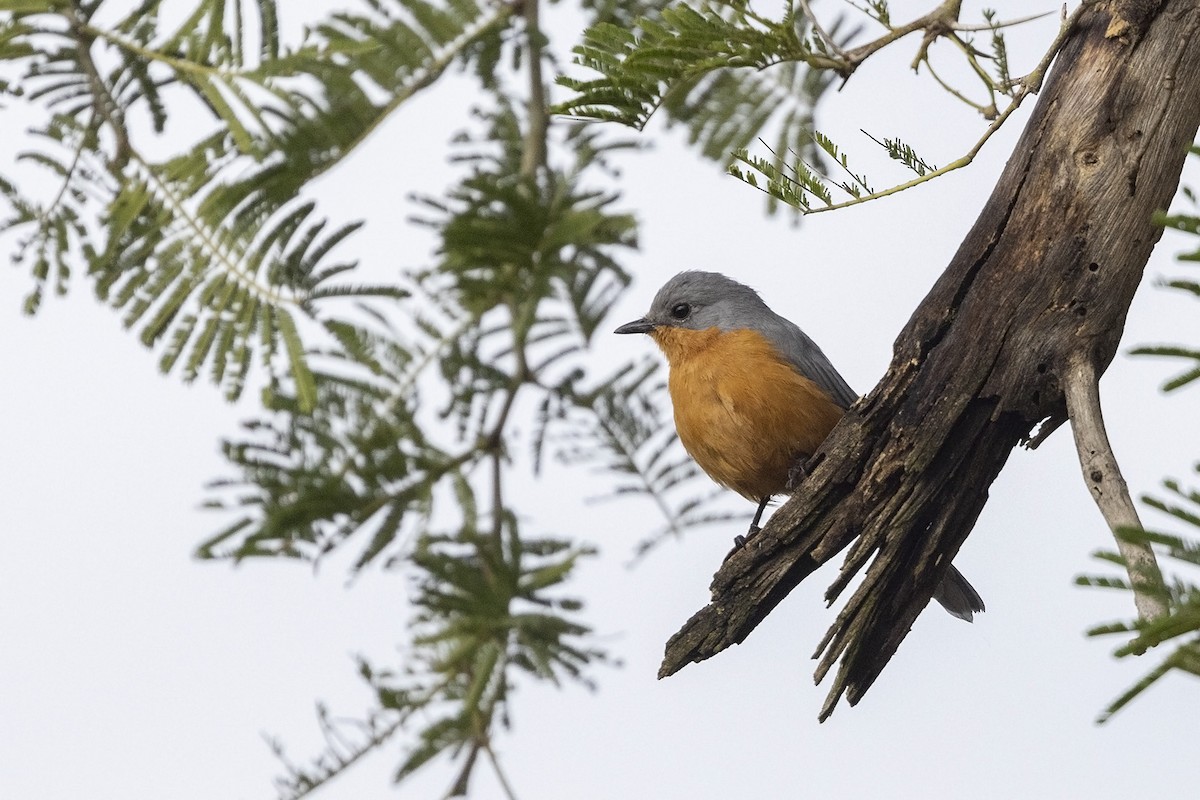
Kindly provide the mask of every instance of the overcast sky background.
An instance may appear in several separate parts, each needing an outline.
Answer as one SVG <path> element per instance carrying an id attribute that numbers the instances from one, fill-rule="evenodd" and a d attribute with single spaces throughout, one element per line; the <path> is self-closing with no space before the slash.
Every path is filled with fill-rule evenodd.
<path id="1" fill-rule="evenodd" d="M 989 610 L 972 626 L 928 609 L 860 707 L 842 706 L 824 726 L 814 719 L 826 689 L 812 686 L 810 654 L 834 615 L 820 599 L 835 571 L 825 568 L 794 592 L 744 644 L 661 683 L 654 678 L 664 642 L 707 598 L 707 586 L 736 529 L 708 531 L 662 546 L 634 570 L 625 567 L 634 544 L 659 523 L 648 503 L 586 503 L 610 487 L 606 476 L 561 469 L 516 489 L 528 531 L 579 535 L 604 553 L 584 566 L 573 591 L 587 599 L 586 618 L 624 667 L 598 669 L 599 692 L 522 684 L 513 701 L 513 733 L 499 736 L 497 749 L 521 799 L 846 797 L 853 798 L 1120 798 L 1183 794 L 1195 785 L 1200 684 L 1171 676 L 1103 728 L 1092 723 L 1099 710 L 1158 660 L 1115 663 L 1111 643 L 1086 640 L 1086 627 L 1134 612 L 1127 597 L 1074 587 L 1075 575 L 1105 569 L 1088 554 L 1113 544 L 1080 478 L 1069 432 L 1065 427 L 1036 452 L 1015 452 L 956 562 L 985 598 Z M 0 269 L 0 373 L 7 377 L 0 413 L 0 481 L 5 509 L 0 548 L 0 797 L 25 800 L 266 798 L 278 768 L 261 735 L 278 734 L 298 762 L 319 751 L 314 701 L 353 716 L 370 703 L 351 658 L 361 652 L 381 665 L 396 664 L 409 612 L 404 576 L 371 571 L 352 581 L 337 557 L 317 571 L 292 563 L 223 564 L 195 562 L 191 552 L 224 518 L 197 509 L 205 482 L 226 473 L 216 445 L 256 411 L 254 393 L 232 407 L 211 387 L 166 377 L 79 275 L 67 299 L 48 299 L 37 319 L 19 314 L 29 275 Z M 990 143 L 974 166 L 914 191 L 848 211 L 811 217 L 800 227 L 764 215 L 761 196 L 693 155 L 682 137 L 653 124 L 654 151 L 624 160 L 624 204 L 641 218 L 641 250 L 629 260 L 637 278 L 610 326 L 641 315 L 658 286 L 681 268 L 720 270 L 759 289 L 769 304 L 813 335 L 856 390 L 866 392 L 885 371 L 894 338 L 973 223 L 1033 103 Z M 371 222 L 346 250 L 382 274 L 427 263 L 428 235 L 398 222 L 412 211 L 407 194 L 443 192 L 454 176 L 444 165 L 448 135 L 462 128 L 471 84 L 458 77 L 415 98 L 317 189 L 326 214 Z M 909 141 L 929 160 L 943 164 L 968 149 L 984 123 L 905 69 L 918 43 L 914 38 L 871 60 L 821 113 L 821 128 L 868 154 L 860 129 Z M 1157 387 L 1173 373 L 1170 363 L 1121 354 L 1101 382 L 1110 434 L 1133 492 L 1154 492 L 1164 475 L 1186 479 L 1200 452 L 1195 388 L 1164 398 Z M 1156 251 L 1131 311 L 1123 345 L 1200 341 L 1196 304 L 1152 284 L 1186 271 L 1172 256 L 1195 243 L 1168 234 Z M 327 799 L 388 797 L 400 751 L 381 752 L 320 794 Z M 1011 37 L 1014 73 L 1024 72 L 1055 28 L 1052 21 L 1023 27 Z M 599 336 L 593 356 L 601 368 L 650 351 L 648 338 Z M 401 788 L 398 797 L 440 797 L 456 769 L 439 760 Z M 0 128 L 0 172 L 10 172 L 22 133 L 8 118 Z M 282 7 L 292 31 L 327 4 L 291 0 Z M 472 798 L 499 797 L 493 776 L 479 768 Z M 896 2 L 892 17 L 907 20 L 933 3 Z M 568 8 L 547 11 L 557 32 L 577 25 Z M 1014 16 L 1054 6 L 1022 1 L 1003 5 Z M 869 171 L 878 185 L 904 177 L 882 165 Z M 750 514 L 749 504 L 731 494 L 726 507 Z"/>

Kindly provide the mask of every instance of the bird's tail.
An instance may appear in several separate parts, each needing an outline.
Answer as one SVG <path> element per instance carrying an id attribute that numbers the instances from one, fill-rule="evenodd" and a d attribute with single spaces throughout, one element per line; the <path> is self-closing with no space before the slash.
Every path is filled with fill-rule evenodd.
<path id="1" fill-rule="evenodd" d="M 968 622 L 972 621 L 974 612 L 983 612 L 985 609 L 983 600 L 978 593 L 952 564 L 933 594 L 933 599 L 937 600 L 947 612 L 956 617 Z"/>

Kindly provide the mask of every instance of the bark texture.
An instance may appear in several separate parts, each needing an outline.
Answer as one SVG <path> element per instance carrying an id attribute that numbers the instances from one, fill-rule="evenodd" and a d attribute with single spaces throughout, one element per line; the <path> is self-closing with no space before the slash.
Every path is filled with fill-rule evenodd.
<path id="1" fill-rule="evenodd" d="M 880 384 L 850 410 L 813 459 L 805 483 L 762 532 L 723 565 L 711 584 L 713 599 L 668 642 L 660 678 L 742 641 L 803 578 L 849 546 L 846 561 L 826 596 L 833 601 L 856 573 L 866 567 L 865 581 L 843 607 L 818 650 L 817 681 L 842 660 L 820 719 L 826 718 L 842 695 L 857 703 L 895 652 L 974 524 L 1008 455 L 1042 421 L 1058 426 L 1066 416 L 1062 379 L 1074 358 L 1085 357 L 1100 376 L 1114 357 L 1129 306 L 1160 230 L 1151 215 L 1167 207 L 1177 187 L 1185 156 L 1200 123 L 1200 0 L 1097 4 L 1084 11 L 1062 50 L 1017 147 L 983 211 L 954 258 L 895 342 L 893 362 Z"/>

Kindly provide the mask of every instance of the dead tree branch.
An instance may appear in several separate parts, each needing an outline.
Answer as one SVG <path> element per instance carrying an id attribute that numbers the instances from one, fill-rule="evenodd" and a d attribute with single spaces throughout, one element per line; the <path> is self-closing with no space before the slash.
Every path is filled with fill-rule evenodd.
<path id="1" fill-rule="evenodd" d="M 1125 561 L 1135 596 L 1135 603 L 1139 616 L 1146 622 L 1167 614 L 1166 596 L 1162 584 L 1162 576 L 1153 550 L 1147 542 L 1127 540 L 1120 535 L 1122 529 L 1141 529 L 1142 525 L 1108 438 L 1101 410 L 1097 375 L 1090 358 L 1082 350 L 1072 360 L 1065 376 L 1065 398 L 1084 479 L 1098 507 L 1115 536 L 1118 549 Z"/>
<path id="2" fill-rule="evenodd" d="M 1161 232 L 1151 215 L 1169 204 L 1200 119 L 1200 0 L 1168 0 L 1147 15 L 1125 14 L 1121 18 L 1142 28 L 1107 37 L 1112 16 L 1129 3 L 1089 4 L 1064 46 L 1016 149 L 985 207 L 952 261 L 896 340 L 892 362 L 883 380 L 849 412 L 816 455 L 806 481 L 749 546 L 729 559 L 712 579 L 712 602 L 693 616 L 668 643 L 660 677 L 742 641 L 805 576 L 849 547 L 841 572 L 826 596 L 832 601 L 865 566 L 865 580 L 841 610 L 821 645 L 817 680 L 841 660 L 821 717 L 825 719 L 843 694 L 852 705 L 861 698 L 899 647 L 974 524 L 987 499 L 989 487 L 1012 451 L 1039 422 L 1059 423 L 1068 413 L 1064 393 L 1073 354 L 1086 350 L 1098 375 L 1110 364 L 1146 262 Z"/>

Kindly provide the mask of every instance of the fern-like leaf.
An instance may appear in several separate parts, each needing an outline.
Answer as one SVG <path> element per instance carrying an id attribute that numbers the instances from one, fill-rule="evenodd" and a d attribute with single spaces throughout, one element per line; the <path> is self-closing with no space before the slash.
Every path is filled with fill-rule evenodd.
<path id="1" fill-rule="evenodd" d="M 286 374 L 302 410 L 316 402 L 306 340 L 316 328 L 301 323 L 301 317 L 320 318 L 322 301 L 334 297 L 404 296 L 397 287 L 334 283 L 334 278 L 353 269 L 353 262 L 330 262 L 334 249 L 358 228 L 358 222 L 331 228 L 301 196 L 315 178 L 341 161 L 386 117 L 458 59 L 470 60 L 472 42 L 495 33 L 513 14 L 512 6 L 482 6 L 472 0 L 371 2 L 363 13 L 334 13 L 293 50 L 280 43 L 275 0 L 200 1 L 173 29 L 163 28 L 156 0 L 146 0 L 109 28 L 93 20 L 94 4 L 8 3 L 5 7 L 21 14 L 4 23 L 0 59 L 16 66 L 25 100 L 42 106 L 51 114 L 38 131 L 40 147 L 21 154 L 21 161 L 49 171 L 61 187 L 49 201 L 24 195 L 17 180 L 0 179 L 0 189 L 12 210 L 1 229 L 17 234 L 17 260 L 29 265 L 35 281 L 25 309 L 36 311 L 47 285 L 64 292 L 73 270 L 93 276 L 98 294 L 118 309 L 145 345 L 160 348 L 163 370 L 181 367 L 186 380 L 208 374 L 233 398 L 242 391 L 256 350 L 273 381 Z M 159 90 L 168 83 L 187 89 L 211 114 L 216 128 L 166 159 L 150 158 L 144 136 L 128 120 L 145 113 L 161 133 L 168 115 Z"/>
<path id="2" fill-rule="evenodd" d="M 812 141 L 813 107 L 837 77 L 821 43 L 810 40 L 806 21 L 789 11 L 777 21 L 753 13 L 746 4 L 709 2 L 696 5 L 678 4 L 665 8 L 656 16 L 639 18 L 633 26 L 597 25 L 587 31 L 584 43 L 575 49 L 575 64 L 603 74 L 592 81 L 561 77 L 559 82 L 578 93 L 558 108 L 561 112 L 587 118 L 614 121 L 640 129 L 661 106 L 672 122 L 681 123 L 704 156 L 723 162 L 762 136 L 773 138 L 774 167 L 781 170 L 799 158 L 813 160 L 818 156 Z M 852 36 L 839 33 L 840 21 L 831 34 L 842 42 Z"/>

